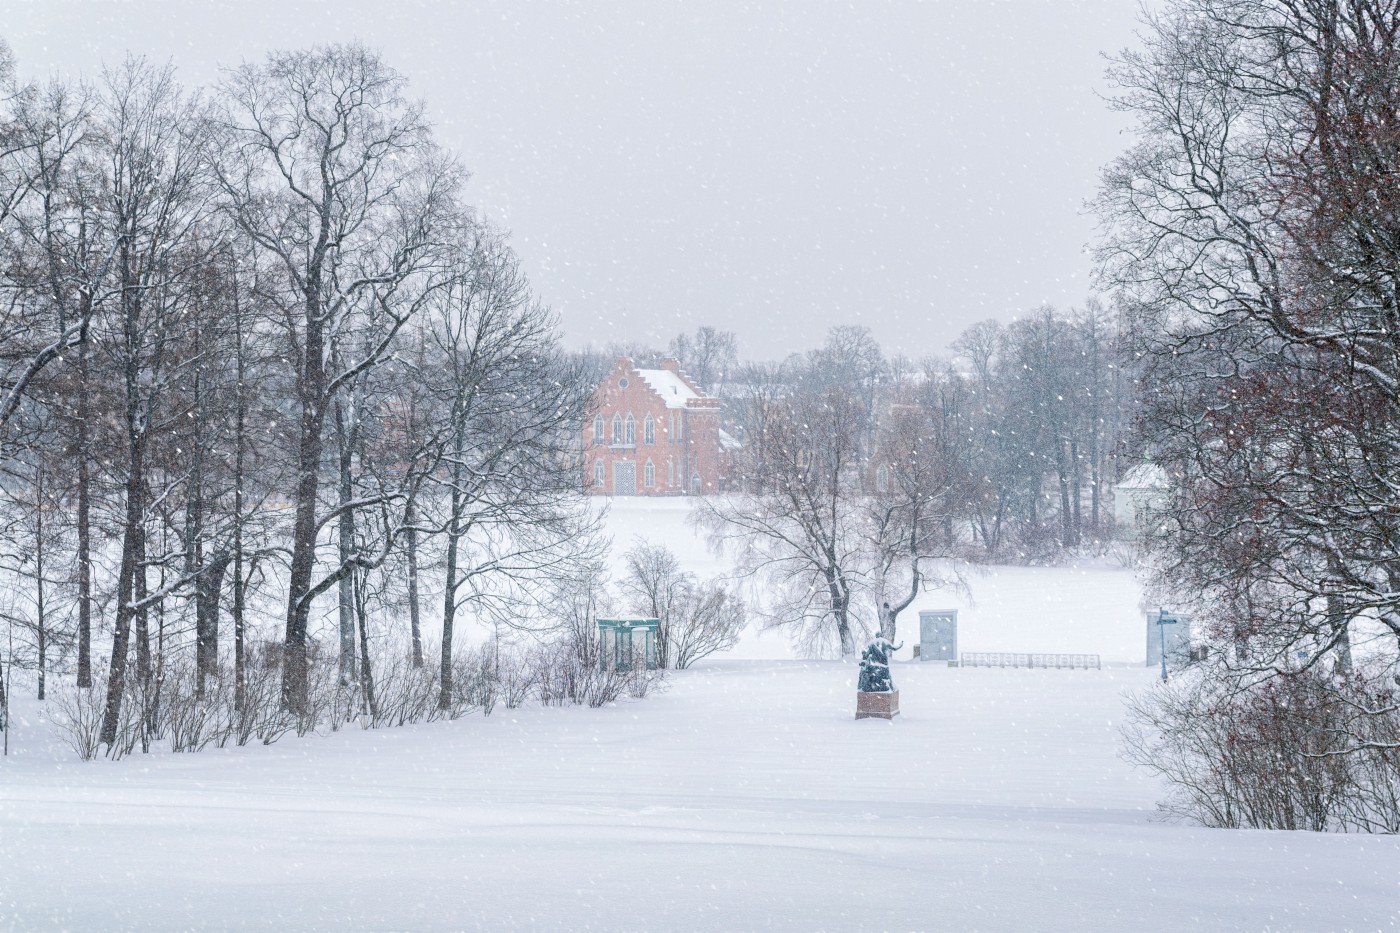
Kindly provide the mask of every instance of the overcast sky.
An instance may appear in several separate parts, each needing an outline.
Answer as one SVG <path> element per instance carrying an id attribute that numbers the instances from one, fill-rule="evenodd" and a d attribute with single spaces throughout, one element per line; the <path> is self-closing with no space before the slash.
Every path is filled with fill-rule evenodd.
<path id="1" fill-rule="evenodd" d="M 539 294 L 560 312 L 571 344 L 633 339 L 657 344 L 704 323 L 735 330 L 745 357 L 776 357 L 817 345 L 832 323 L 867 324 L 890 353 L 937 354 L 968 324 L 991 316 L 1006 320 L 1045 301 L 1064 307 L 1082 303 L 1089 291 L 1091 221 L 1082 211 L 1101 165 L 1125 146 L 1122 119 L 1103 104 L 1103 54 L 1132 44 L 1137 6 L 1132 0 L 957 0 L 953 2 L 520 2 L 205 2 L 0 0 L 0 32 L 14 48 L 22 74 L 92 74 L 129 51 L 174 64 L 189 85 L 215 80 L 220 66 L 262 56 L 267 49 L 358 39 L 380 49 L 427 103 L 441 137 L 472 171 L 472 203 L 508 230 Z"/>

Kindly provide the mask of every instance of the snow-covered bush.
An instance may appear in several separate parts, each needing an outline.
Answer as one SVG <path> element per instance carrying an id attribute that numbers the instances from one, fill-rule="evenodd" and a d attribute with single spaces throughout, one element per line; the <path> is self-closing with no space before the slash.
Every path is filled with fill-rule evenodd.
<path id="1" fill-rule="evenodd" d="M 371 658 L 372 677 L 357 676 L 341 683 L 338 659 L 313 653 L 309 660 L 306 714 L 299 716 L 283 708 L 276 652 L 253 655 L 246 667 L 241 697 L 229 672 L 207 676 L 200 690 L 192 658 L 179 657 L 153 671 L 149 680 L 129 679 L 115 742 L 110 747 L 100 742 L 106 683 L 100 676 L 90 689 L 65 684 L 53 691 L 48 716 L 70 747 L 85 761 L 101 755 L 117 759 L 164 741 L 176 753 L 230 745 L 271 744 L 289 733 L 332 732 L 353 721 L 366 729 L 398 727 L 412 723 L 458 718 L 476 710 L 489 716 L 498 701 L 513 709 L 534 698 L 546 706 L 581 705 L 600 708 L 627 694 L 642 699 L 663 679 L 662 671 L 607 671 L 599 669 L 595 648 L 566 633 L 546 642 L 477 647 L 456 653 L 449 706 L 442 707 L 439 671 L 435 666 L 414 667 L 402 651 Z"/>
<path id="2" fill-rule="evenodd" d="M 1124 757 L 1160 775 L 1169 784 L 1169 797 L 1159 805 L 1166 813 L 1208 826 L 1321 831 L 1400 832 L 1400 715 L 1395 684 L 1383 670 L 1349 674 L 1325 672 L 1318 667 L 1246 681 L 1216 667 L 1203 666 L 1173 681 L 1130 697 L 1128 722 L 1124 729 Z"/>
<path id="3" fill-rule="evenodd" d="M 212 745 L 225 746 L 236 731 L 237 717 L 233 708 L 232 684 L 216 678 L 207 679 L 203 693 L 197 689 L 195 672 L 192 662 L 181 659 L 162 672 L 164 733 L 173 752 L 196 752 Z"/>
<path id="4" fill-rule="evenodd" d="M 719 578 L 701 582 L 695 574 L 683 570 L 677 557 L 666 547 L 641 541 L 625 554 L 626 571 L 619 583 L 627 611 L 658 619 L 656 654 L 659 667 L 682 669 L 711 654 L 732 649 L 749 620 L 748 608 L 735 589 Z"/>
<path id="5" fill-rule="evenodd" d="M 235 728 L 231 737 L 237 746 L 243 746 L 255 739 L 265 746 L 274 743 L 294 727 L 294 718 L 280 707 L 280 672 L 275 668 L 265 664 L 251 664 L 246 667 L 242 705 L 235 704 Z"/>
<path id="6" fill-rule="evenodd" d="M 98 756 L 102 750 L 99 738 L 103 714 L 106 684 L 104 679 L 96 679 L 92 687 L 78 687 L 70 683 L 65 683 L 50 694 L 47 709 L 47 717 L 65 741 L 83 761 L 90 760 Z"/>

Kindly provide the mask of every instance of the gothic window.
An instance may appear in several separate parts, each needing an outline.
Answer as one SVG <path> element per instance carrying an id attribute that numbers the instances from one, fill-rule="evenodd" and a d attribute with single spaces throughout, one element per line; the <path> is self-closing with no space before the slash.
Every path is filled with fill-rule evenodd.
<path id="1" fill-rule="evenodd" d="M 594 446 L 601 446 L 604 442 L 604 418 L 600 415 L 596 415 L 594 420 L 593 439 Z"/>
<path id="2" fill-rule="evenodd" d="M 594 463 L 594 485 L 600 488 L 604 486 L 605 482 L 605 465 L 601 460 Z"/>
<path id="3" fill-rule="evenodd" d="M 612 445 L 620 445 L 623 443 L 622 422 L 620 414 L 614 414 L 612 421 Z"/>
<path id="4" fill-rule="evenodd" d="M 652 461 L 648 459 L 645 464 L 644 469 L 644 485 L 647 487 L 655 487 L 655 469 Z"/>
<path id="5" fill-rule="evenodd" d="M 655 426 L 653 417 L 649 414 L 646 414 L 643 424 L 643 437 L 645 445 L 655 445 Z"/>
<path id="6" fill-rule="evenodd" d="M 625 443 L 629 446 L 635 446 L 636 441 L 635 434 L 635 419 L 630 413 L 626 416 L 625 427 L 625 435 L 626 433 Z"/>

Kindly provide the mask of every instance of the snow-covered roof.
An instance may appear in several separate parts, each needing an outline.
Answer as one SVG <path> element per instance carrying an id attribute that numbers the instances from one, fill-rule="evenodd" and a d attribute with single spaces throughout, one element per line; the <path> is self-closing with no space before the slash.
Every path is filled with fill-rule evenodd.
<path id="1" fill-rule="evenodd" d="M 1135 467 L 1117 484 L 1117 488 L 1132 489 L 1166 489 L 1170 487 L 1169 479 L 1166 473 L 1161 467 L 1154 464 L 1143 464 Z"/>
<path id="2" fill-rule="evenodd" d="M 655 393 L 661 396 L 668 408 L 682 409 L 687 407 L 687 400 L 702 397 L 674 372 L 666 369 L 637 369 L 637 373 Z"/>
<path id="3" fill-rule="evenodd" d="M 742 446 L 738 440 L 722 428 L 720 428 L 719 433 L 720 448 L 724 450 L 737 450 Z"/>

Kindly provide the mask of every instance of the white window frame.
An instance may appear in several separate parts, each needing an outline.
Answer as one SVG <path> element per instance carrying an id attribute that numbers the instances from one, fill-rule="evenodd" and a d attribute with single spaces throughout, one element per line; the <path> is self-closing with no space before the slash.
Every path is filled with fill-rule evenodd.
<path id="1" fill-rule="evenodd" d="M 643 439 L 645 444 L 650 446 L 655 444 L 655 423 L 652 415 L 649 412 L 645 417 L 643 423 Z"/>
<path id="2" fill-rule="evenodd" d="M 648 459 L 645 463 L 644 468 L 644 486 L 647 488 L 655 488 L 655 468 L 652 460 Z"/>

